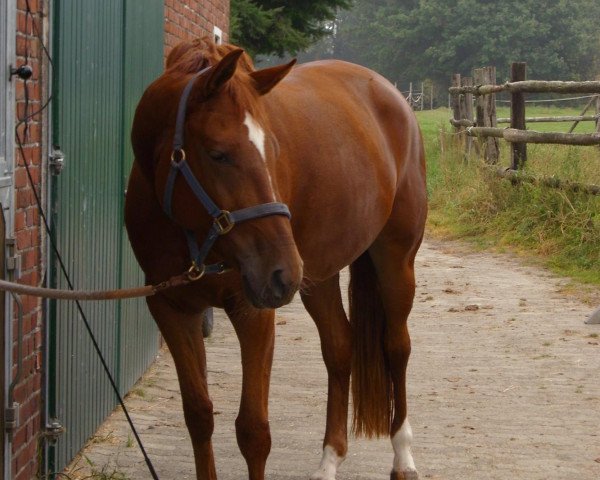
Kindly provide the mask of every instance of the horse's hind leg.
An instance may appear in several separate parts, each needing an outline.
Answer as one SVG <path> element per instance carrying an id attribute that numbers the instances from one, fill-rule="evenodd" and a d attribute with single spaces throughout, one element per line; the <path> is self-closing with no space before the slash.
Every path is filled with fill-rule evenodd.
<path id="1" fill-rule="evenodd" d="M 390 480 L 412 480 L 418 478 L 411 451 L 412 433 L 407 414 L 406 389 L 406 370 L 411 348 L 407 319 L 412 307 L 415 290 L 414 259 L 420 242 L 395 234 L 392 228 L 382 233 L 369 250 L 377 274 L 380 293 L 386 318 L 385 349 L 390 368 L 390 373 L 393 385 L 394 412 L 390 434 L 395 456 Z"/>
<path id="2" fill-rule="evenodd" d="M 202 318 L 201 313 L 189 313 L 183 312 L 173 306 L 162 297 L 158 295 L 147 299 L 148 306 L 169 348 L 174 360 L 178 376 L 182 398 L 185 421 L 192 441 L 196 468 L 196 475 L 198 480 L 216 480 L 216 474 L 211 439 L 214 427 L 213 407 L 209 397 L 206 377 L 207 371 L 202 326 Z"/>
<path id="3" fill-rule="evenodd" d="M 320 335 L 322 352 L 328 374 L 328 393 L 326 431 L 323 443 L 323 456 L 319 469 L 311 476 L 311 480 L 334 480 L 338 467 L 345 457 L 347 450 L 347 428 L 349 385 L 351 366 L 351 332 L 349 323 L 343 307 L 339 283 L 339 274 L 302 292 L 302 300 L 307 310 L 315 322 Z"/>
<path id="4" fill-rule="evenodd" d="M 274 310 L 258 310 L 242 302 L 236 304 L 232 303 L 226 306 L 226 311 L 234 327 L 240 343 L 243 373 L 241 402 L 238 416 L 235 423 L 238 444 L 247 464 L 250 480 L 263 480 L 266 462 L 271 446 L 271 438 L 268 419 L 268 405 L 269 385 L 274 347 Z"/>

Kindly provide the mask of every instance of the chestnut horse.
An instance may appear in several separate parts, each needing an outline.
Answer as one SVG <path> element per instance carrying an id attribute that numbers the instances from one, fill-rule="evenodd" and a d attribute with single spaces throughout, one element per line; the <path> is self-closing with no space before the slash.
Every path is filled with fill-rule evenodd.
<path id="1" fill-rule="evenodd" d="M 243 377 L 241 404 L 235 424 L 238 444 L 247 463 L 250 480 L 262 480 L 271 444 L 268 417 L 268 392 L 274 344 L 274 309 L 290 302 L 297 290 L 317 326 L 328 375 L 327 417 L 322 460 L 312 479 L 332 480 L 347 451 L 347 422 L 351 373 L 355 434 L 368 436 L 390 435 L 394 454 L 392 480 L 417 478 L 410 447 L 412 434 L 407 415 L 405 377 L 410 348 L 407 320 L 415 292 L 414 259 L 422 239 L 426 214 L 425 160 L 421 136 L 415 117 L 399 92 L 381 76 L 365 68 L 340 61 L 325 61 L 255 70 L 249 56 L 232 45 L 216 45 L 205 39 L 178 45 L 167 58 L 166 71 L 148 87 L 137 108 L 131 135 L 135 157 L 127 191 L 126 222 L 129 238 L 148 283 L 157 283 L 190 269 L 191 284 L 165 291 L 148 299 L 148 306 L 173 356 L 179 378 L 186 424 L 193 444 L 197 479 L 216 479 L 211 437 L 213 432 L 213 409 L 207 386 L 207 372 L 201 313 L 211 305 L 226 310 L 240 342 Z M 343 307 L 338 272 L 349 265 L 351 271 L 349 320 Z"/>

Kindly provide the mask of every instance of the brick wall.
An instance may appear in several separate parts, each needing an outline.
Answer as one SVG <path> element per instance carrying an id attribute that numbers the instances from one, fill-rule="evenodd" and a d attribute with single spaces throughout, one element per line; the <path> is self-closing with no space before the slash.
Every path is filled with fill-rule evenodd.
<path id="1" fill-rule="evenodd" d="M 227 41 L 229 28 L 229 0 L 165 0 L 165 58 L 173 47 L 182 41 L 213 34 L 213 26 L 219 27 L 223 32 L 223 41 Z"/>
<path id="2" fill-rule="evenodd" d="M 42 382 L 42 325 L 41 302 L 34 297 L 22 297 L 23 307 L 22 368 L 21 379 L 14 391 L 14 399 L 19 405 L 19 426 L 14 434 L 12 446 L 12 479 L 17 480 L 29 480 L 35 478 L 37 469 L 37 441 L 41 426 L 42 404 L 41 398 Z M 42 143 L 47 133 L 42 114 L 36 114 L 17 130 L 24 146 L 25 160 L 17 148 L 15 155 L 14 183 L 15 189 L 15 214 L 14 223 L 17 253 L 21 258 L 21 269 L 19 281 L 31 285 L 40 285 L 42 265 L 41 233 L 38 210 L 23 162 L 28 162 L 37 191 L 41 191 L 42 153 Z M 35 33 L 43 34 L 42 13 L 46 0 L 28 0 L 31 14 L 27 16 L 25 0 L 17 0 L 17 22 L 16 43 L 17 65 L 26 63 L 33 68 L 33 76 L 26 82 L 15 78 L 17 121 L 38 111 L 42 107 L 44 93 L 42 49 Z M 17 369 L 17 343 L 18 321 L 15 314 L 13 321 L 13 378 Z M 25 88 L 29 96 L 28 107 L 25 101 Z"/>

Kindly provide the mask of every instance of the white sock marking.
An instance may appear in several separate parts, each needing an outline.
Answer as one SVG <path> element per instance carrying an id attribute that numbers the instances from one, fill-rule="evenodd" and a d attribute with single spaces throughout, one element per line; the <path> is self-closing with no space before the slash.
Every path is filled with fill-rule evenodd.
<path id="1" fill-rule="evenodd" d="M 337 469 L 344 459 L 343 457 L 338 456 L 334 448 L 328 445 L 326 445 L 323 450 L 323 456 L 318 470 L 311 476 L 311 480 L 335 480 Z"/>
<path id="2" fill-rule="evenodd" d="M 410 424 L 406 417 L 401 427 L 393 437 L 391 440 L 395 455 L 394 457 L 393 468 L 395 472 L 399 472 L 416 471 L 414 462 L 411 451 L 411 445 L 413 436 Z"/>
<path id="3" fill-rule="evenodd" d="M 243 124 L 247 127 L 250 141 L 257 149 L 267 169 L 271 190 L 273 193 L 273 199 L 275 202 L 276 199 L 271 175 L 266 164 L 265 141 L 265 133 L 262 127 L 256 121 L 249 112 L 246 112 Z"/>

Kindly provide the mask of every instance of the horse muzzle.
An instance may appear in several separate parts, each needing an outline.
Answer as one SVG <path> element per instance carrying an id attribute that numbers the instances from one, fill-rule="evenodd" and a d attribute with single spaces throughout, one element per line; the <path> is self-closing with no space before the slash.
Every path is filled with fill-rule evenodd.
<path id="1" fill-rule="evenodd" d="M 300 260 L 298 267 L 294 268 L 290 266 L 277 266 L 269 269 L 263 274 L 257 274 L 259 269 L 242 269 L 243 286 L 246 296 L 255 308 L 278 308 L 291 302 L 300 285 L 302 277 L 302 269 Z"/>

